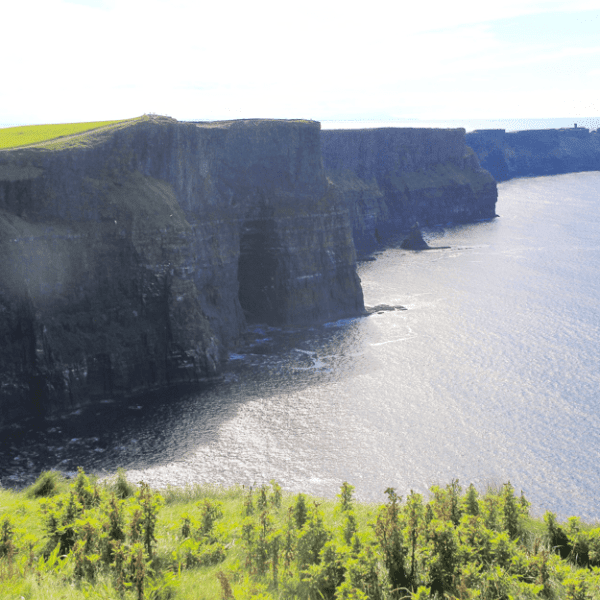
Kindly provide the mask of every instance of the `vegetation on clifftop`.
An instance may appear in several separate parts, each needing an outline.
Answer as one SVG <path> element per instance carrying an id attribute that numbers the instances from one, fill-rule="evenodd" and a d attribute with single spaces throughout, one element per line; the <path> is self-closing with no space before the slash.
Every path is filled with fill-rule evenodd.
<path id="1" fill-rule="evenodd" d="M 75 480 L 68 485 L 57 473 L 45 472 L 31 488 L 19 493 L 0 489 L 0 587 L 2 598 L 45 599 L 224 599 L 381 600 L 439 598 L 504 600 L 539 597 L 554 600 L 600 600 L 600 527 L 592 528 L 571 517 L 563 526 L 548 512 L 543 521 L 530 518 L 524 495 L 516 496 L 510 482 L 481 496 L 472 485 L 464 492 L 456 480 L 445 487 L 432 486 L 429 499 L 412 492 L 404 501 L 391 489 L 386 490 L 388 501 L 382 506 L 358 504 L 353 500 L 353 487 L 344 482 L 337 502 L 284 494 L 276 483 L 256 489 L 197 486 L 183 489 L 169 488 L 160 495 L 145 484 L 131 485 L 121 471 L 112 481 L 100 483 L 80 470 Z"/>
<path id="2" fill-rule="evenodd" d="M 69 136 L 77 135 L 109 127 L 117 124 L 140 119 L 143 117 L 132 119 L 78 123 L 56 124 L 49 124 L 25 126 L 4 128 L 0 129 L 0 149 L 7 149 L 40 144 Z"/>

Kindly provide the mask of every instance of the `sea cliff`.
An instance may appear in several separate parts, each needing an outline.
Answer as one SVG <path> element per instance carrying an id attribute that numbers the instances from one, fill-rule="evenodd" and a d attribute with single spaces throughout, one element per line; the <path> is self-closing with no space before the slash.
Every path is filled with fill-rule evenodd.
<path id="1" fill-rule="evenodd" d="M 251 120 L 205 123 L 180 122 L 166 117 L 146 116 L 98 130 L 24 148 L 0 150 L 0 426 L 16 418 L 78 407 L 85 403 L 214 379 L 250 321 L 285 327 L 366 314 L 356 266 L 356 250 L 363 254 L 407 232 L 413 225 L 471 221 L 495 216 L 496 184 L 465 145 L 464 130 L 391 129 L 352 131 L 321 131 L 319 123 L 311 121 Z"/>
<path id="2" fill-rule="evenodd" d="M 575 127 L 571 128 L 507 132 L 503 129 L 476 130 L 466 135 L 467 144 L 475 151 L 482 166 L 490 172 L 495 180 L 499 182 L 518 177 L 552 175 L 584 171 L 600 170 L 600 130 L 591 131 L 587 128 Z"/>
<path id="3" fill-rule="evenodd" d="M 39 146 L 0 152 L 0 424 L 16 417 L 78 406 L 83 403 L 146 391 L 181 382 L 197 382 L 218 375 L 223 359 L 250 320 L 277 325 L 292 325 L 362 314 L 364 308 L 347 208 L 323 172 L 318 122 L 255 120 L 214 123 L 181 123 L 165 117 L 147 117 L 118 127 Z"/>
<path id="4" fill-rule="evenodd" d="M 346 200 L 352 224 L 356 250 L 360 254 L 368 253 L 381 244 L 407 231 L 417 222 L 421 225 L 428 225 L 467 222 L 495 217 L 497 194 L 496 184 L 488 172 L 482 169 L 473 151 L 465 145 L 465 129 L 382 128 L 354 130 L 321 130 L 323 160 L 327 175 L 338 188 Z"/>

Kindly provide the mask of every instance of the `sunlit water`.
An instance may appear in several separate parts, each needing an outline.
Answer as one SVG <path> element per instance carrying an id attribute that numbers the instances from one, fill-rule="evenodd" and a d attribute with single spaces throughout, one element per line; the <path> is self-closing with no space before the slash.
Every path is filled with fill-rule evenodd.
<path id="1" fill-rule="evenodd" d="M 509 481 L 531 501 L 536 514 L 550 508 L 563 518 L 572 514 L 600 520 L 600 172 L 508 181 L 499 186 L 498 219 L 468 226 L 435 228 L 424 233 L 430 244 L 451 248 L 416 253 L 393 248 L 358 266 L 367 305 L 404 305 L 407 309 L 300 330 L 283 330 L 255 327 L 243 348 L 231 357 L 224 382 L 196 394 L 155 400 L 104 404 L 38 427 L 26 423 L 2 431 L 0 475 L 5 486 L 27 482 L 42 469 L 58 468 L 71 473 L 78 465 L 101 474 L 125 466 L 131 478 L 157 485 L 211 482 L 225 485 L 262 483 L 274 478 L 287 490 L 334 496 L 343 480 L 353 484 L 360 499 L 378 501 L 390 485 L 403 495 L 458 478 L 463 485 L 473 482 L 481 489 Z"/>

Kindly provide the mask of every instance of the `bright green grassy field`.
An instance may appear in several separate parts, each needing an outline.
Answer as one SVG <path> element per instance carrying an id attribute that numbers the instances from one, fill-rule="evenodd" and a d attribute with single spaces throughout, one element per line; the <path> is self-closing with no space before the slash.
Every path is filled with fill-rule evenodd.
<path id="1" fill-rule="evenodd" d="M 129 118 L 123 120 L 103 121 L 80 123 L 54 124 L 36 125 L 4 128 L 0 129 L 0 149 L 7 149 L 37 144 L 64 137 L 83 133 L 130 120 Z"/>
<path id="2" fill-rule="evenodd" d="M 44 472 L 33 486 L 21 492 L 0 489 L 0 598 L 20 600 L 287 600 L 535 600 L 600 600 L 600 527 L 586 524 L 575 517 L 560 525 L 552 513 L 546 513 L 543 520 L 529 517 L 529 504 L 509 483 L 480 495 L 473 486 L 465 490 L 455 480 L 445 487 L 432 486 L 427 497 L 412 492 L 404 501 L 388 488 L 386 505 L 355 503 L 352 486 L 344 483 L 336 501 L 284 493 L 276 483 L 255 489 L 200 486 L 155 491 L 143 484 L 131 485 L 122 471 L 113 479 L 102 483 L 80 471 L 75 481 L 65 482 L 57 472 Z"/>

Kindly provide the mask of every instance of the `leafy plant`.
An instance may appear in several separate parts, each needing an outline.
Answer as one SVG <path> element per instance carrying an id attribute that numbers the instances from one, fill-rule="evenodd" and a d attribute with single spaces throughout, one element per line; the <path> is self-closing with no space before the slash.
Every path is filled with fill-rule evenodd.
<path id="1" fill-rule="evenodd" d="M 399 520 L 401 499 L 392 488 L 387 488 L 385 492 L 388 497 L 388 503 L 380 509 L 375 527 L 375 531 L 387 571 L 389 580 L 394 594 L 398 596 L 403 589 L 407 589 L 410 582 L 406 571 L 404 562 L 407 551 L 405 547 L 401 527 Z"/>
<path id="2" fill-rule="evenodd" d="M 141 509 L 140 521 L 142 533 L 142 538 L 144 546 L 149 557 L 152 558 L 153 554 L 153 545 L 156 541 L 155 532 L 159 509 L 163 502 L 162 496 L 153 493 L 148 484 L 140 481 L 140 488 L 136 496 L 138 502 Z"/>
<path id="3" fill-rule="evenodd" d="M 337 496 L 340 500 L 340 510 L 343 512 L 348 512 L 352 510 L 353 506 L 353 494 L 355 487 L 346 482 L 343 482 L 341 488 L 340 494 Z"/>
<path id="4" fill-rule="evenodd" d="M 282 487 L 274 480 L 270 481 L 272 492 L 270 499 L 271 504 L 277 509 L 281 507 L 282 497 Z"/>
<path id="5" fill-rule="evenodd" d="M 125 470 L 119 467 L 113 481 L 110 481 L 109 488 L 116 496 L 118 498 L 123 500 L 134 495 L 136 490 L 135 486 L 128 481 Z"/>
<path id="6" fill-rule="evenodd" d="M 10 597 L 43 597 L 164 600 L 220 597 L 227 600 L 337 600 L 349 598 L 367 600 L 433 599 L 462 600 L 600 600 L 600 527 L 590 527 L 575 517 L 560 525 L 552 513 L 547 513 L 544 522 L 527 517 L 529 504 L 509 483 L 480 497 L 472 485 L 463 493 L 456 480 L 444 487 L 432 486 L 430 499 L 411 491 L 405 502 L 389 487 L 386 504 L 375 510 L 354 501 L 352 485 L 344 484 L 336 501 L 317 501 L 304 495 L 285 496 L 274 482 L 253 492 L 199 487 L 167 492 L 169 503 L 143 483 L 134 495 L 120 499 L 114 491 L 114 480 L 103 486 L 80 470 L 76 479 L 50 498 L 31 498 L 29 490 L 21 496 L 0 489 L 0 590 Z"/>
<path id="7" fill-rule="evenodd" d="M 294 518 L 296 525 L 297 529 L 302 529 L 306 521 L 308 512 L 307 509 L 305 498 L 303 494 L 298 494 L 296 498 L 296 502 L 294 508 Z"/>
<path id="8" fill-rule="evenodd" d="M 409 576 L 410 584 L 413 588 L 416 580 L 416 559 L 417 543 L 420 531 L 423 525 L 424 516 L 423 497 L 411 490 L 410 494 L 407 499 L 406 506 L 406 530 L 410 545 L 411 560 L 410 565 L 410 574 Z"/>
<path id="9" fill-rule="evenodd" d="M 429 583 L 433 592 L 441 594 L 446 593 L 452 590 L 458 564 L 458 541 L 456 532 L 451 522 L 434 520 L 431 525 L 430 539 L 432 543 L 429 560 Z"/>
<path id="10" fill-rule="evenodd" d="M 11 521 L 9 517 L 5 516 L 0 523 L 0 557 L 8 557 L 10 559 L 13 555 L 15 551 L 15 547 L 13 538 L 14 536 L 14 529 Z"/>
<path id="11" fill-rule="evenodd" d="M 26 492 L 27 496 L 32 498 L 47 497 L 53 496 L 59 493 L 60 486 L 63 481 L 62 475 L 56 471 L 46 471 L 41 473 L 33 485 Z"/>
<path id="12" fill-rule="evenodd" d="M 200 530 L 201 534 L 205 536 L 210 533 L 216 520 L 222 517 L 222 505 L 220 502 L 212 501 L 208 499 L 205 499 L 200 503 L 198 505 L 201 511 L 201 519 Z"/>
<path id="13" fill-rule="evenodd" d="M 544 516 L 544 521 L 546 525 L 548 538 L 550 545 L 554 551 L 558 552 L 563 559 L 567 558 L 571 552 L 572 549 L 569 543 L 569 540 L 566 534 L 558 523 L 555 514 L 549 511 L 547 511 Z"/>

